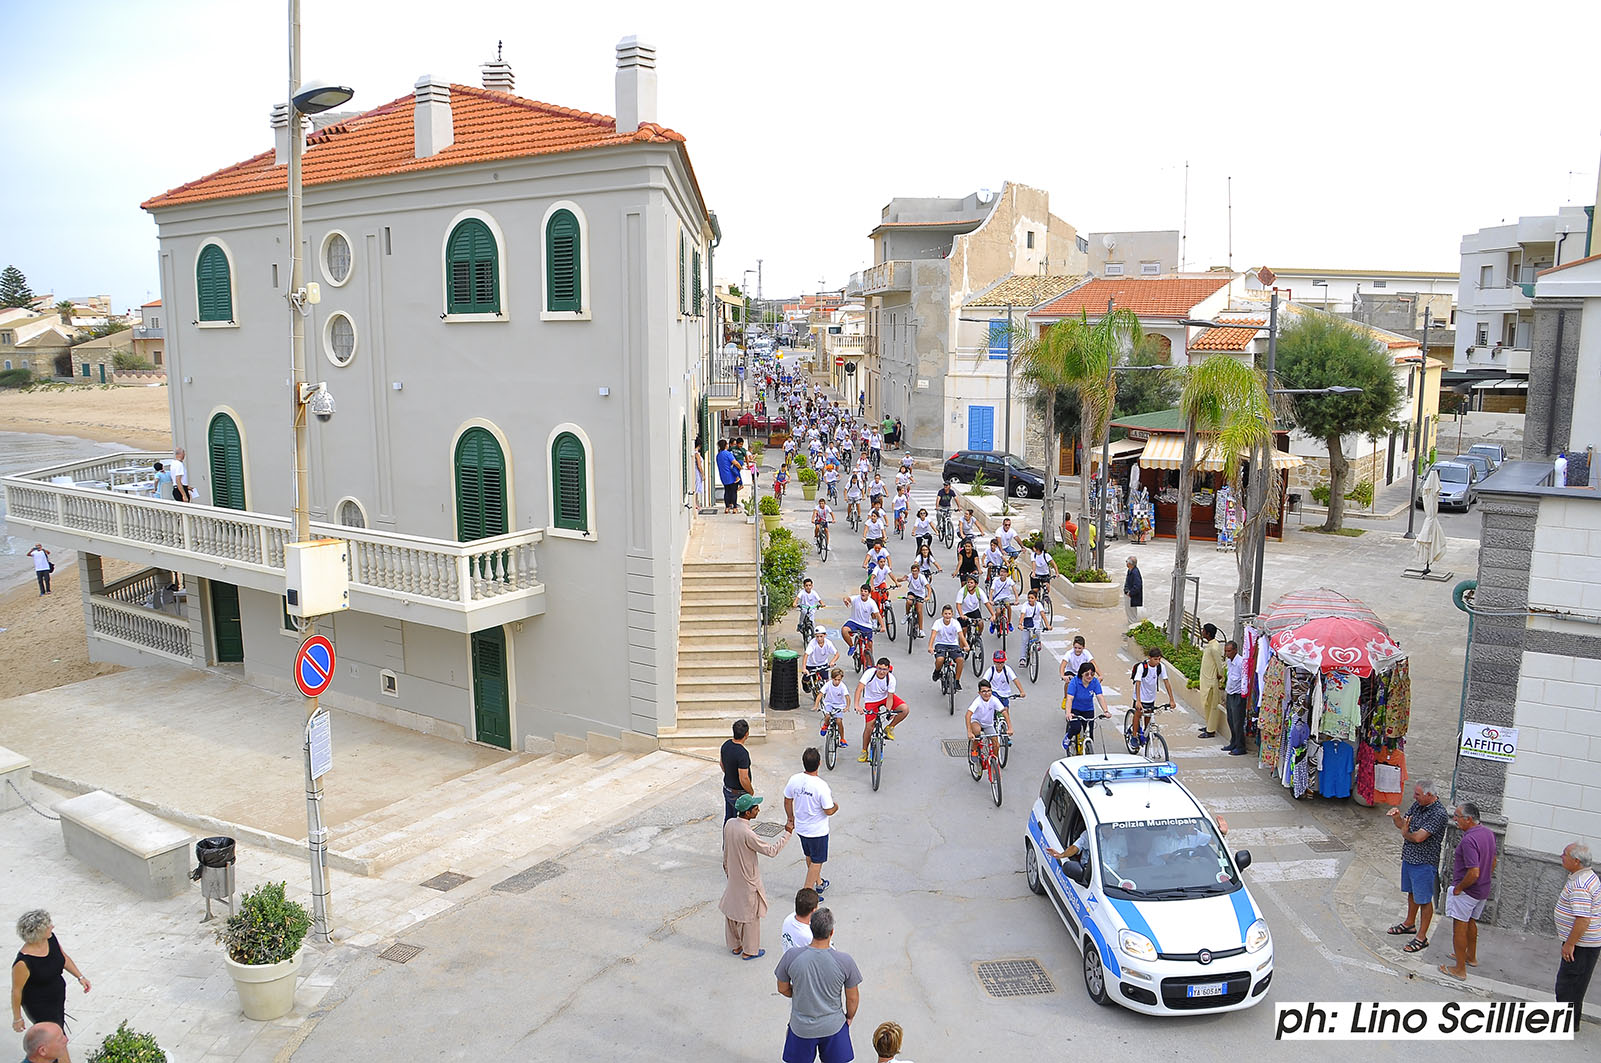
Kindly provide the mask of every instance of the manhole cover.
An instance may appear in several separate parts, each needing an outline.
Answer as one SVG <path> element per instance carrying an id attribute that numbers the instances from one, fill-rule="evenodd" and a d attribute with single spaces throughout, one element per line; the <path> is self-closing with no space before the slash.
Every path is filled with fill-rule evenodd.
<path id="1" fill-rule="evenodd" d="M 764 821 L 754 825 L 753 829 L 755 833 L 767 837 L 774 837 L 784 832 L 784 824 L 774 821 Z"/>
<path id="2" fill-rule="evenodd" d="M 422 947 L 410 944 L 400 943 L 395 943 L 385 949 L 378 954 L 379 958 L 403 964 L 408 962 L 422 951 Z"/>
<path id="3" fill-rule="evenodd" d="M 975 965 L 977 975 L 982 986 L 990 996 L 1001 998 L 1054 993 L 1057 989 L 1039 962 L 1033 959 L 1009 959 L 1005 960 L 981 962 Z"/>
<path id="4" fill-rule="evenodd" d="M 1350 847 L 1340 839 L 1332 837 L 1325 837 L 1313 840 L 1309 840 L 1305 844 L 1314 851 L 1323 853 L 1344 852 L 1350 851 Z"/>
<path id="5" fill-rule="evenodd" d="M 553 861 L 543 861 L 498 883 L 491 887 L 493 891 L 520 894 L 528 892 L 539 884 L 562 874 L 567 870 L 565 866 Z"/>
<path id="6" fill-rule="evenodd" d="M 447 892 L 471 880 L 473 876 L 470 876 L 448 870 L 418 884 L 421 886 L 443 892 Z"/>
<path id="7" fill-rule="evenodd" d="M 955 758 L 967 758 L 969 751 L 969 739 L 949 739 L 942 741 L 942 746 L 947 756 Z"/>

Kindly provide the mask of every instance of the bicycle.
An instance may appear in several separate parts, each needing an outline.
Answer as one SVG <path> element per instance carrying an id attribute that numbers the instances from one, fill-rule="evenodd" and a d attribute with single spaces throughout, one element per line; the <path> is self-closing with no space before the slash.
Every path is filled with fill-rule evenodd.
<path id="1" fill-rule="evenodd" d="M 939 539 L 946 549 L 953 549 L 955 538 L 955 527 L 948 510 L 942 508 L 938 510 L 937 531 Z"/>
<path id="2" fill-rule="evenodd" d="M 860 500 L 849 500 L 847 504 L 847 519 L 849 527 L 854 532 L 860 527 L 862 520 L 860 509 Z"/>
<path id="3" fill-rule="evenodd" d="M 1074 716 L 1069 711 L 1066 731 L 1063 741 L 1064 752 L 1069 756 L 1090 755 L 1095 751 L 1094 737 L 1095 715 L 1087 718 Z M 1076 722 L 1082 724 L 1075 733 L 1072 725 Z M 1102 713 L 1099 718 L 1110 718 L 1110 713 Z"/>
<path id="4" fill-rule="evenodd" d="M 1037 682 L 1039 673 L 1042 650 L 1042 642 L 1040 634 L 1040 628 L 1037 626 L 1025 628 L 1025 644 L 1023 654 L 1024 664 L 1029 674 L 1031 682 Z"/>
<path id="5" fill-rule="evenodd" d="M 925 634 L 922 630 L 920 620 L 921 608 L 917 598 L 908 594 L 902 596 L 905 603 L 905 619 L 907 631 L 907 641 L 908 655 L 912 652 L 916 642 Z"/>
<path id="6" fill-rule="evenodd" d="M 1007 765 L 1012 744 L 1012 737 L 1009 731 L 1009 709 L 1004 706 L 996 711 L 996 727 L 998 738 L 997 755 L 999 764 L 1003 769 Z"/>
<path id="7" fill-rule="evenodd" d="M 996 734 L 985 734 L 976 740 L 977 750 L 976 755 L 972 748 L 975 740 L 970 739 L 969 768 L 972 779 L 976 782 L 988 775 L 993 800 L 996 807 L 1000 807 L 1002 803 L 1001 766 L 998 761 L 999 747 Z"/>
<path id="8" fill-rule="evenodd" d="M 905 535 L 906 518 L 904 514 L 898 513 L 894 517 L 895 527 L 895 531 L 898 538 L 904 541 Z"/>
<path id="9" fill-rule="evenodd" d="M 975 675 L 983 671 L 986 663 L 982 638 L 982 631 L 983 623 L 982 618 L 974 620 L 964 617 L 963 621 L 969 645 L 969 655 Z"/>
<path id="10" fill-rule="evenodd" d="M 809 643 L 815 633 L 814 609 L 802 607 L 800 620 L 798 626 L 798 632 L 803 644 Z"/>
<path id="11" fill-rule="evenodd" d="M 835 769 L 837 761 L 838 750 L 843 739 L 843 721 L 841 715 L 831 714 L 829 718 L 829 724 L 825 740 L 824 756 L 826 765 L 830 771 Z"/>
<path id="12" fill-rule="evenodd" d="M 884 621 L 884 629 L 890 643 L 896 640 L 896 625 L 893 611 L 889 606 L 889 592 L 887 588 L 877 588 L 870 591 L 870 596 L 877 604 Z"/>
<path id="13" fill-rule="evenodd" d="M 996 603 L 993 622 L 998 644 L 998 648 L 1004 651 L 1007 646 L 1007 637 L 1012 629 L 1011 618 L 1011 602 L 1006 602 Z"/>
<path id="14" fill-rule="evenodd" d="M 854 663 L 856 672 L 861 673 L 865 667 L 871 666 L 873 659 L 872 654 L 873 638 L 871 634 L 858 634 L 855 639 L 851 641 L 849 651 Z"/>
<path id="15" fill-rule="evenodd" d="M 885 746 L 886 718 L 890 713 L 890 706 L 886 703 L 875 717 L 873 729 L 870 735 L 867 751 L 868 761 L 871 771 L 871 787 L 875 792 L 879 789 Z"/>
<path id="16" fill-rule="evenodd" d="M 942 661 L 940 671 L 941 692 L 948 698 L 949 712 L 953 717 L 957 690 L 956 667 L 956 659 L 952 657 L 944 657 Z"/>
<path id="17" fill-rule="evenodd" d="M 826 484 L 826 493 L 829 501 L 832 506 L 838 506 L 838 481 Z"/>
<path id="18" fill-rule="evenodd" d="M 806 665 L 801 678 L 801 689 L 805 694 L 813 695 L 828 682 L 831 670 L 828 665 L 816 666 Z"/>
<path id="19" fill-rule="evenodd" d="M 1123 730 L 1124 742 L 1128 752 L 1145 756 L 1148 760 L 1159 763 L 1167 761 L 1169 752 L 1167 744 L 1156 719 L 1156 714 L 1173 710 L 1173 706 L 1169 703 L 1157 706 L 1148 714 L 1149 718 L 1144 732 L 1136 734 L 1132 731 L 1135 709 L 1130 708 L 1125 711 L 1123 722 Z"/>
<path id="20" fill-rule="evenodd" d="M 825 524 L 817 523 L 814 527 L 814 539 L 820 562 L 826 562 L 829 550 L 829 536 Z"/>

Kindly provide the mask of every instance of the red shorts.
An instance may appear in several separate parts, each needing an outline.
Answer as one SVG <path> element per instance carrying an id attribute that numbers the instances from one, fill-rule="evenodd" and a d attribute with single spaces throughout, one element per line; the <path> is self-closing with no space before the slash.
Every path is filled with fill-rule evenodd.
<path id="1" fill-rule="evenodd" d="M 906 707 L 906 703 L 897 695 L 892 695 L 889 699 L 864 704 L 864 710 L 867 721 L 871 723 L 881 712 L 887 700 L 890 704 L 890 709 L 892 713 L 900 711 Z"/>

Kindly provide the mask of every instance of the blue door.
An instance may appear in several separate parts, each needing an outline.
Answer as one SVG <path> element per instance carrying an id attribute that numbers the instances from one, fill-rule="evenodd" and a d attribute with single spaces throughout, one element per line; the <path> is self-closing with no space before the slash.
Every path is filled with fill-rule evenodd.
<path id="1" fill-rule="evenodd" d="M 968 450 L 993 450 L 994 406 L 969 405 L 968 410 L 969 436 Z"/>

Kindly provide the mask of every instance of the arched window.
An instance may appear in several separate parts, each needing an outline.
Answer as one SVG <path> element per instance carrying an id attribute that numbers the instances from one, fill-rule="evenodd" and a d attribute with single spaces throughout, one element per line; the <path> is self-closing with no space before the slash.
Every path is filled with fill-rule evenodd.
<path id="1" fill-rule="evenodd" d="M 507 531 L 506 506 L 506 462 L 499 444 L 493 434 L 481 427 L 473 427 L 463 433 L 457 444 L 455 461 L 458 540 L 466 542 L 502 534 Z"/>
<path id="2" fill-rule="evenodd" d="M 587 533 L 589 529 L 587 489 L 587 458 L 582 441 L 572 432 L 563 432 L 552 442 L 551 461 L 553 523 L 556 528 Z"/>
<path id="3" fill-rule="evenodd" d="M 559 209 L 552 214 L 546 226 L 546 289 L 547 311 L 580 313 L 582 306 L 582 279 L 579 223 L 573 213 L 566 209 Z"/>
<path id="4" fill-rule="evenodd" d="M 484 222 L 474 217 L 460 222 L 452 232 L 447 244 L 446 259 L 447 312 L 451 314 L 498 314 L 501 309 L 498 268 L 498 251 L 493 234 Z"/>
<path id="5" fill-rule="evenodd" d="M 218 413 L 211 420 L 208 431 L 208 451 L 211 481 L 212 504 L 217 507 L 244 510 L 246 506 L 241 438 L 236 423 L 227 413 Z"/>
<path id="6" fill-rule="evenodd" d="M 231 282 L 231 272 L 227 256 L 221 247 L 215 244 L 208 244 L 202 250 L 197 261 L 196 272 L 198 319 L 203 322 L 233 322 Z"/>

